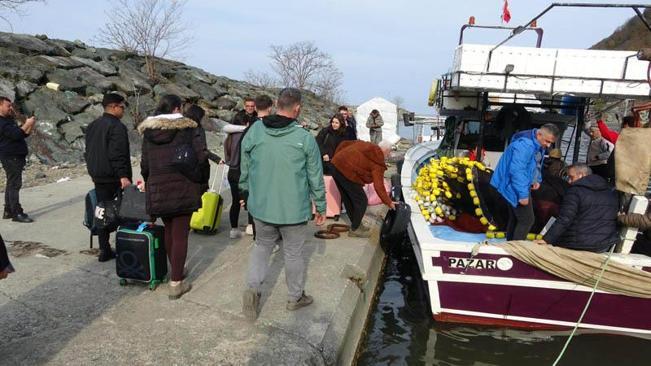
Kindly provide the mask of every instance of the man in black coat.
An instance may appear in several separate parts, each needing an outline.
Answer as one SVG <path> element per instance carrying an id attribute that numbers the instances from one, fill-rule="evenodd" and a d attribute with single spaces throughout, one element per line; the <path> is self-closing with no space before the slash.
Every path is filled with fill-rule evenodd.
<path id="1" fill-rule="evenodd" d="M 102 103 L 104 110 L 104 114 L 88 126 L 85 137 L 86 147 L 85 156 L 88 172 L 94 183 L 98 202 L 110 201 L 114 199 L 120 190 L 131 184 L 132 176 L 131 159 L 127 128 L 119 119 L 123 117 L 125 107 L 124 98 L 118 94 L 110 93 L 104 96 Z M 110 231 L 106 230 L 99 230 L 98 234 L 100 249 L 99 262 L 107 261 L 115 257 L 109 243 Z"/>
<path id="2" fill-rule="evenodd" d="M 585 164 L 576 164 L 568 167 L 568 175 L 570 186 L 564 195 L 559 215 L 555 222 L 544 236 L 538 243 L 543 244 L 547 243 L 566 248 L 601 253 L 609 250 L 611 246 L 616 244 L 618 240 L 617 223 L 617 217 L 619 206 L 617 194 L 604 178 L 592 173 L 591 169 Z"/>
<path id="3" fill-rule="evenodd" d="M 26 157 L 28 154 L 28 148 L 25 140 L 31 133 L 35 126 L 35 117 L 27 118 L 25 122 L 19 128 L 14 117 L 13 102 L 8 98 L 0 95 L 0 160 L 6 175 L 5 200 L 3 219 L 12 219 L 12 221 L 24 223 L 30 223 L 34 221 L 24 212 L 19 200 L 19 192 L 22 186 L 22 173 L 26 164 Z"/>

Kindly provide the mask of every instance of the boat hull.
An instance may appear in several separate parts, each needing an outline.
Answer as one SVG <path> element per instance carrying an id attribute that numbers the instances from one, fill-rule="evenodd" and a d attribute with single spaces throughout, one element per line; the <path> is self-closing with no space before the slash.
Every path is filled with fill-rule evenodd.
<path id="1" fill-rule="evenodd" d="M 481 241 L 471 242 L 456 241 L 446 237 L 437 237 L 417 209 L 411 215 L 408 232 L 421 275 L 427 286 L 433 318 L 437 321 L 467 323 L 530 329 L 554 329 L 574 327 L 579 319 L 593 290 L 589 287 L 562 279 L 521 261 L 510 255 L 497 245 L 479 245 Z M 604 292 L 597 290 L 579 327 L 603 331 L 645 334 L 651 334 L 651 300 Z M 413 200 L 412 182 L 417 170 L 428 158 L 428 150 L 421 147 L 407 152 L 401 175 L 403 192 L 406 202 L 413 207 L 418 207 L 418 203 Z M 614 254 L 612 259 L 651 272 L 651 258 L 637 255 Z"/>

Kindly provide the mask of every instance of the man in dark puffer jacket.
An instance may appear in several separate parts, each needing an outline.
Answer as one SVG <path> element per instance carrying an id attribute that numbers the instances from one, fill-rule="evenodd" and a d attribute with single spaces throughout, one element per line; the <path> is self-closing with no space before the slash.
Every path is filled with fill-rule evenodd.
<path id="1" fill-rule="evenodd" d="M 606 251 L 618 241 L 617 223 L 618 199 L 616 192 L 611 188 L 605 179 L 592 173 L 591 169 L 586 164 L 576 164 L 568 167 L 568 177 L 571 185 L 564 196 L 559 215 L 556 221 L 538 244 L 550 243 L 554 245 L 571 249 L 583 250 L 600 253 Z"/>

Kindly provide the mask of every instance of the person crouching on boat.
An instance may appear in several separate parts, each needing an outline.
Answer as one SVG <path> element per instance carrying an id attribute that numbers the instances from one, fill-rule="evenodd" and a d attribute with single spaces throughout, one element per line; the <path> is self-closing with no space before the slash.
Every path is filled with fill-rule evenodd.
<path id="1" fill-rule="evenodd" d="M 509 215 L 507 227 L 507 240 L 525 240 L 535 220 L 530 191 L 539 189 L 542 178 L 541 168 L 545 152 L 557 139 L 559 135 L 559 128 L 553 124 L 545 124 L 541 128 L 518 132 L 512 138 L 511 142 L 502 155 L 492 176 L 490 183 L 510 205 Z"/>
<path id="2" fill-rule="evenodd" d="M 396 206 L 389 196 L 384 185 L 384 173 L 387 168 L 385 160 L 390 153 L 392 145 L 389 141 L 382 141 L 377 145 L 364 141 L 356 140 L 342 142 L 337 149 L 332 162 L 332 176 L 341 194 L 342 200 L 351 222 L 351 230 L 348 236 L 359 237 L 370 237 L 370 229 L 362 225 L 362 220 L 368 204 L 368 200 L 363 188 L 364 184 L 373 183 L 376 191 L 382 202 L 392 209 Z"/>
<path id="3" fill-rule="evenodd" d="M 600 253 L 606 251 L 618 242 L 617 217 L 619 207 L 617 194 L 604 178 L 596 174 L 592 174 L 592 170 L 586 164 L 581 163 L 572 165 L 568 169 L 568 176 L 570 187 L 564 195 L 559 214 L 555 222 L 541 240 L 535 241 L 539 244 L 550 244 L 571 249 L 582 250 Z"/>

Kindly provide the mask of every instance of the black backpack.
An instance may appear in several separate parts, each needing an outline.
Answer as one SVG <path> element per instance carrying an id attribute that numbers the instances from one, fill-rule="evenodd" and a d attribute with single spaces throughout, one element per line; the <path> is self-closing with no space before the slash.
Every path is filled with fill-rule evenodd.
<path id="1" fill-rule="evenodd" d="M 97 204 L 97 197 L 95 189 L 92 189 L 86 194 L 85 199 L 85 209 L 84 214 L 83 225 L 90 231 L 89 243 L 91 250 L 93 246 L 93 236 L 98 234 L 97 231 L 97 227 L 95 223 L 95 211 Z"/>

